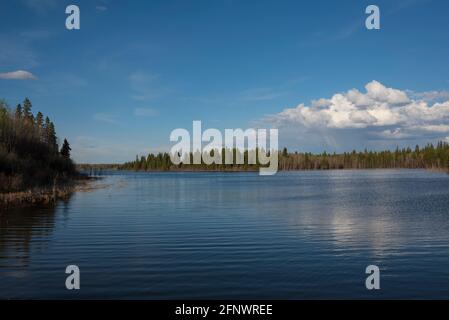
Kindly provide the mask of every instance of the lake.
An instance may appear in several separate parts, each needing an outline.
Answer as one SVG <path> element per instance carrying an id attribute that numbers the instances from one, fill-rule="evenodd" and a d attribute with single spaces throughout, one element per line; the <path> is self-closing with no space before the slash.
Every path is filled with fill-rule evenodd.
<path id="1" fill-rule="evenodd" d="M 420 170 L 338 171 L 281 172 L 274 176 L 260 176 L 256 173 L 148 173 L 110 172 L 100 183 L 109 186 L 89 192 L 80 192 L 54 206 L 11 210 L 0 216 L 0 298 L 39 298 L 212 299 L 254 299 L 437 298 L 449 299 L 449 174 Z M 65 267 L 76 264 L 81 270 L 81 289 L 68 291 L 65 287 Z M 380 268 L 380 290 L 366 290 L 365 285 L 365 268 L 372 263 Z"/>

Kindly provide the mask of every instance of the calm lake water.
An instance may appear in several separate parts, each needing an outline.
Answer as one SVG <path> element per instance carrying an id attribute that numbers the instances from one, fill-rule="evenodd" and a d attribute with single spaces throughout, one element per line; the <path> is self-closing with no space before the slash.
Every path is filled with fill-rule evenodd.
<path id="1" fill-rule="evenodd" d="M 353 298 L 449 298 L 449 176 L 441 173 L 413 170 L 377 170 L 371 171 L 282 172 L 270 178 L 251 173 L 114 173 L 99 183 L 112 185 L 87 193 L 76 193 L 68 200 L 53 207 L 14 210 L 0 216 L 0 298 L 125 298 L 150 299 L 243 298 L 266 299 Z M 379 265 L 381 272 L 381 289 L 376 291 L 365 290 L 365 267 L 371 264 Z M 71 264 L 79 266 L 81 273 L 81 289 L 69 291 L 65 287 L 65 267 Z"/>

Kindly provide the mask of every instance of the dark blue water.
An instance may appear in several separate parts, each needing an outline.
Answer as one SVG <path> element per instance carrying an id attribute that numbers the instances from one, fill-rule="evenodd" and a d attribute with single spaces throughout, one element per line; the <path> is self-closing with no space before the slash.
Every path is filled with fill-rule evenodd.
<path id="1" fill-rule="evenodd" d="M 449 176 L 441 173 L 409 170 L 283 172 L 271 177 L 263 177 L 253 173 L 120 173 L 107 176 L 101 183 L 110 186 L 90 192 L 80 192 L 53 207 L 14 210 L 3 214 L 0 219 L 0 298 L 123 298 L 154 299 L 239 298 L 294 299 L 327 298 L 449 298 Z M 381 290 L 369 292 L 365 287 L 365 267 L 371 264 L 379 265 L 381 272 Z M 65 287 L 65 267 L 71 264 L 78 265 L 81 271 L 81 289 L 69 291 Z"/>

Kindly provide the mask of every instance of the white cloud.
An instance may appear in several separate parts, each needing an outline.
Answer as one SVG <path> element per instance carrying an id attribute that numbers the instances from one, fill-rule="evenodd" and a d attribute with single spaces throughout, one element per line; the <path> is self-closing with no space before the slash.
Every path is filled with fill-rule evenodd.
<path id="1" fill-rule="evenodd" d="M 442 91 L 431 91 L 416 93 L 413 92 L 410 94 L 418 99 L 421 99 L 428 102 L 439 101 L 449 100 L 449 91 L 444 90 Z"/>
<path id="2" fill-rule="evenodd" d="M 449 132 L 449 124 L 439 124 L 435 125 L 422 125 L 409 128 L 419 130 L 431 132 L 442 133 Z"/>
<path id="3" fill-rule="evenodd" d="M 313 107 L 317 107 L 318 108 L 322 107 L 326 107 L 330 104 L 330 100 L 322 98 L 316 100 L 312 100 L 312 102 L 311 103 Z"/>
<path id="4" fill-rule="evenodd" d="M 405 104 L 410 102 L 410 100 L 405 92 L 396 89 L 388 88 L 381 84 L 380 82 L 373 80 L 365 86 L 367 91 L 366 95 L 374 101 L 386 102 L 392 105 L 396 105 Z"/>
<path id="5" fill-rule="evenodd" d="M 27 71 L 19 70 L 17 71 L 2 73 L 0 73 L 0 79 L 13 80 L 34 80 L 38 79 L 31 73 Z"/>
<path id="6" fill-rule="evenodd" d="M 395 129 L 389 129 L 382 131 L 376 134 L 379 136 L 379 137 L 387 139 L 402 139 L 410 137 L 411 135 L 404 132 L 403 131 L 401 128 L 397 128 Z"/>
<path id="7" fill-rule="evenodd" d="M 386 87 L 378 81 L 372 81 L 365 85 L 366 92 L 361 92 L 355 88 L 343 93 L 336 93 L 330 99 L 322 98 L 313 100 L 311 105 L 300 104 L 294 108 L 288 108 L 277 114 L 267 116 L 264 120 L 279 128 L 286 127 L 294 127 L 299 132 L 314 132 L 323 135 L 323 131 L 340 130 L 357 129 L 364 133 L 384 139 L 403 139 L 418 135 L 422 136 L 431 134 L 436 135 L 449 132 L 449 97 L 444 93 L 435 91 L 419 94 L 408 95 L 406 91 Z M 429 98 L 436 98 L 446 98 L 445 101 L 430 103 Z"/>
<path id="8" fill-rule="evenodd" d="M 339 93 L 335 94 L 329 99 L 323 99 L 313 100 L 311 107 L 301 104 L 294 108 L 286 109 L 280 113 L 270 117 L 272 121 L 281 125 L 287 122 L 295 122 L 303 125 L 307 127 L 348 128 L 357 128 L 376 127 L 403 124 L 418 124 L 422 122 L 437 121 L 449 116 L 449 101 L 442 103 L 437 103 L 430 105 L 426 102 L 422 100 L 410 100 L 406 93 L 396 89 L 388 88 L 376 81 L 372 81 L 365 86 L 367 93 L 361 93 L 356 89 L 352 89 L 345 93 Z"/>

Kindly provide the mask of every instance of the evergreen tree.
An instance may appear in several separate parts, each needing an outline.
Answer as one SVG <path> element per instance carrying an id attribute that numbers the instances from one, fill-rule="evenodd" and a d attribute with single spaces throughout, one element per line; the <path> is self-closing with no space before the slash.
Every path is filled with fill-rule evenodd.
<path id="1" fill-rule="evenodd" d="M 50 133 L 49 135 L 50 125 L 50 120 L 48 116 L 45 118 L 44 131 L 44 142 L 49 143 L 50 140 L 49 139 Z"/>
<path id="2" fill-rule="evenodd" d="M 21 104 L 18 104 L 15 111 L 15 115 L 16 119 L 20 119 L 22 117 L 23 111 Z"/>
<path id="3" fill-rule="evenodd" d="M 49 133 L 49 142 L 51 147 L 53 147 L 53 149 L 57 151 L 58 149 L 57 139 L 56 134 L 55 127 L 53 122 L 50 122 Z"/>
<path id="4" fill-rule="evenodd" d="M 54 184 L 54 178 L 58 176 L 65 179 L 76 174 L 76 170 L 74 165 L 70 158 L 70 146 L 66 140 L 60 154 L 57 144 L 57 139 L 54 125 L 47 116 L 44 122 L 42 113 L 38 113 L 35 118 L 31 111 L 31 103 L 27 98 L 24 103 L 24 108 L 19 104 L 15 110 L 10 110 L 4 102 L 0 100 L 0 192 L 7 192 L 23 190 L 34 187 L 46 186 Z"/>
<path id="5" fill-rule="evenodd" d="M 26 97 L 23 103 L 23 114 L 26 120 L 27 119 L 32 119 L 33 117 L 32 110 L 31 112 L 32 106 L 32 105 L 29 99 L 27 98 Z"/>
<path id="6" fill-rule="evenodd" d="M 70 158 L 70 153 L 71 149 L 69 144 L 67 140 L 68 139 L 64 139 L 64 141 L 60 152 L 62 156 L 66 158 Z"/>
<path id="7" fill-rule="evenodd" d="M 388 150 L 379 152 L 375 151 L 370 151 L 366 149 L 362 152 L 353 151 L 340 154 L 334 152 L 330 153 L 326 152 L 319 154 L 292 152 L 289 153 L 286 149 L 279 150 L 279 162 L 278 166 L 279 170 L 307 170 L 358 169 L 395 168 L 408 168 L 449 169 L 449 143 L 439 141 L 436 148 L 432 143 L 422 148 L 418 146 L 414 148 L 396 148 L 396 150 Z M 251 151 L 245 151 L 243 154 L 244 162 L 237 165 L 235 161 L 238 157 L 239 151 L 234 148 L 221 148 L 221 155 L 222 162 L 218 164 L 207 165 L 203 162 L 200 164 L 193 164 L 194 154 L 199 151 L 191 152 L 183 156 L 184 159 L 190 159 L 190 164 L 183 162 L 182 166 L 176 166 L 172 164 L 168 153 L 150 154 L 143 160 L 136 157 L 135 161 L 129 162 L 119 166 L 124 169 L 145 170 L 237 170 L 245 171 L 248 170 L 256 170 L 261 166 L 256 157 L 256 164 L 250 164 L 248 160 L 250 152 L 258 153 L 258 149 Z M 225 164 L 226 157 L 233 160 L 234 164 Z M 214 150 L 209 153 L 218 156 L 220 152 L 219 150 Z"/>
<path id="8" fill-rule="evenodd" d="M 43 128 L 43 114 L 39 111 L 36 116 L 36 124 L 38 128 Z"/>
<path id="9" fill-rule="evenodd" d="M 54 125 L 47 116 L 45 120 L 45 126 L 44 124 L 45 134 L 45 138 L 46 142 L 52 149 L 57 151 L 58 147 L 57 145 L 57 141 L 55 129 Z"/>

